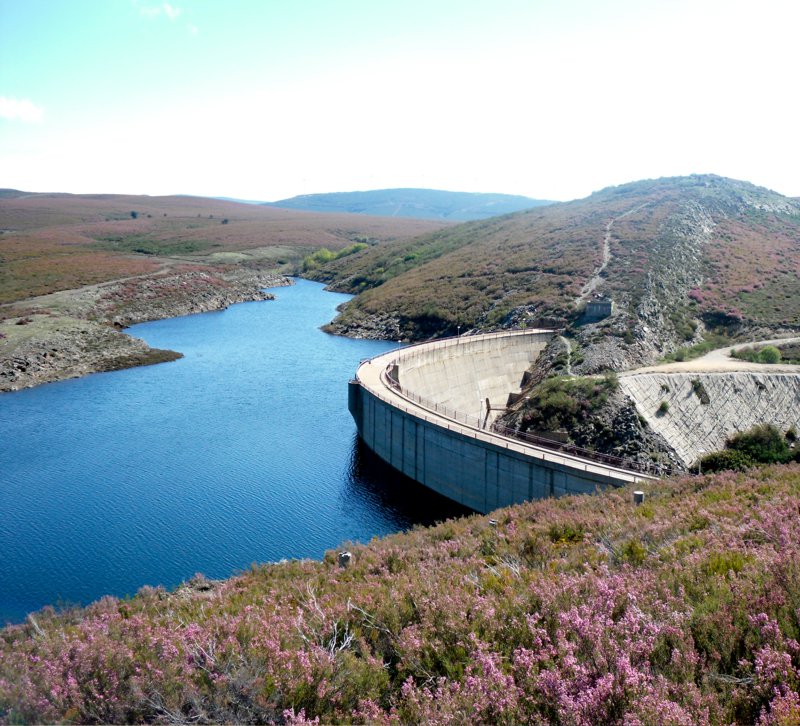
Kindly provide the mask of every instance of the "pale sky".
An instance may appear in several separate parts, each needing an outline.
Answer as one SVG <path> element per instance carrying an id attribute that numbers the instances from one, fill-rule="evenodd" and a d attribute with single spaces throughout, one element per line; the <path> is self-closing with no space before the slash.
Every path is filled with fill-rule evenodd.
<path id="1" fill-rule="evenodd" d="M 800 196 L 800 149 L 797 108 L 800 8 L 796 0 L 181 0 L 0 0 L 0 187 L 81 193 L 186 194 L 272 200 L 308 193 L 403 187 L 511 193 L 556 200 L 577 199 L 609 185 L 662 176 L 711 173 L 747 180 L 790 196 Z"/>

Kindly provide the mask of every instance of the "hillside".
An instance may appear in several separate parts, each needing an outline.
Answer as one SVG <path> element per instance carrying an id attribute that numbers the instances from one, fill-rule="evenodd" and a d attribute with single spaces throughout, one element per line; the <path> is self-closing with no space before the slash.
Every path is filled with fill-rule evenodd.
<path id="1" fill-rule="evenodd" d="M 392 243 L 440 228 L 440 222 L 408 219 L 386 219 L 339 214 L 319 215 L 195 197 L 159 197 L 106 195 L 32 194 L 15 190 L 0 190 L 0 392 L 79 375 L 175 358 L 175 353 L 149 350 L 145 344 L 120 333 L 118 329 L 135 322 L 222 308 L 237 302 L 268 298 L 261 288 L 287 283 L 282 274 L 293 272 L 305 255 L 322 248 L 340 251 L 354 244 Z"/>
<path id="2" fill-rule="evenodd" d="M 31 194 L 14 190 L 0 191 L 0 254 L 4 263 L 0 271 L 0 304 L 43 294 L 160 269 L 164 257 L 209 264 L 220 263 L 295 262 L 310 251 L 322 247 L 339 249 L 357 241 L 388 242 L 406 239 L 441 227 L 441 223 L 408 219 L 381 219 L 340 214 L 318 215 L 226 201 L 186 196 L 159 197 L 114 195 Z"/>
<path id="3" fill-rule="evenodd" d="M 796 465 L 658 482 L 637 508 L 628 489 L 593 496 L 543 500 L 352 546 L 352 565 L 342 569 L 332 551 L 321 562 L 297 561 L 261 566 L 222 583 L 198 575 L 173 593 L 145 586 L 133 600 L 104 599 L 86 609 L 57 614 L 48 609 L 0 632 L 0 722 L 156 722 L 401 723 L 797 724 L 800 712 L 800 468 Z"/>
<path id="4" fill-rule="evenodd" d="M 710 333 L 735 337 L 747 331 L 797 330 L 800 325 L 800 206 L 797 201 L 741 181 L 706 175 L 643 181 L 605 189 L 585 199 L 446 228 L 415 239 L 376 246 L 325 266 L 313 275 L 340 290 L 361 293 L 330 327 L 336 332 L 358 336 L 422 338 L 478 328 L 485 330 L 536 322 L 573 326 L 579 373 L 646 363 L 682 346 L 699 342 Z M 601 294 L 614 300 L 613 316 L 586 326 L 580 316 L 586 302 Z"/>
<path id="5" fill-rule="evenodd" d="M 551 203 L 517 195 L 457 192 L 423 189 L 384 189 L 380 190 L 303 195 L 266 204 L 276 207 L 317 212 L 342 212 L 382 216 L 443 220 L 457 222 L 488 218 Z"/>

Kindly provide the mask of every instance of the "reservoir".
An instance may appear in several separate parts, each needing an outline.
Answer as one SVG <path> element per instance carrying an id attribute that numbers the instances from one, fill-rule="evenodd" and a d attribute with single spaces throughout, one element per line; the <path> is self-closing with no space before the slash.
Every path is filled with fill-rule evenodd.
<path id="1" fill-rule="evenodd" d="M 325 292 L 320 284 L 299 279 L 294 286 L 273 289 L 276 301 L 245 303 L 217 312 L 134 325 L 128 332 L 155 347 L 180 351 L 186 356 L 176 362 L 93 375 L 0 396 L 0 623 L 17 621 L 45 605 L 86 604 L 104 595 L 131 596 L 143 585 L 173 587 L 199 573 L 222 579 L 257 563 L 290 558 L 321 558 L 326 549 L 462 514 L 467 511 L 407 479 L 382 463 L 359 442 L 347 406 L 347 382 L 360 361 L 395 347 L 397 343 L 355 340 L 327 335 L 319 330 L 349 296 Z"/>

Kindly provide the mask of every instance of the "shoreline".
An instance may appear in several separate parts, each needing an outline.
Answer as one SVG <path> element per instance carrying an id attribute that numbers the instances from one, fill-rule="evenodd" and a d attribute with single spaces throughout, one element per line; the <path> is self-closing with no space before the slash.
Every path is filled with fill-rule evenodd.
<path id="1" fill-rule="evenodd" d="M 275 299 L 263 288 L 293 285 L 287 275 L 250 269 L 218 270 L 204 267 L 185 265 L 147 275 L 92 285 L 19 301 L 0 308 L 9 316 L 0 321 L 0 393 L 11 392 L 99 372 L 104 372 L 171 361 L 183 357 L 180 352 L 151 348 L 144 341 L 125 332 L 130 325 L 198 313 L 220 311 L 236 303 Z"/>

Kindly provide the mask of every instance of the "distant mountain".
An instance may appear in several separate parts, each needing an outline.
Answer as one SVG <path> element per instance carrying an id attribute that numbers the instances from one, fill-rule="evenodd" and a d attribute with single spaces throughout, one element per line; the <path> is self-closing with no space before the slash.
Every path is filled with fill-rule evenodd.
<path id="1" fill-rule="evenodd" d="M 379 216 L 403 217 L 444 220 L 460 222 L 483 219 L 552 203 L 517 195 L 458 192 L 424 189 L 402 188 L 396 189 L 315 194 L 304 195 L 265 204 L 276 207 L 317 212 L 343 212 Z"/>
<path id="2" fill-rule="evenodd" d="M 222 201 L 234 202 L 242 204 L 257 205 L 266 205 L 270 204 L 261 200 L 251 200 L 236 198 L 221 196 L 212 198 Z"/>

